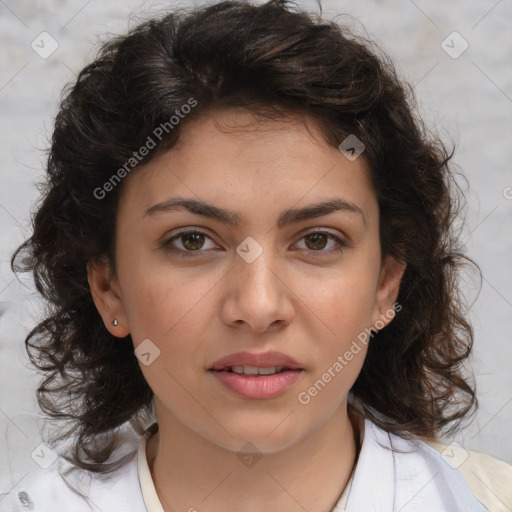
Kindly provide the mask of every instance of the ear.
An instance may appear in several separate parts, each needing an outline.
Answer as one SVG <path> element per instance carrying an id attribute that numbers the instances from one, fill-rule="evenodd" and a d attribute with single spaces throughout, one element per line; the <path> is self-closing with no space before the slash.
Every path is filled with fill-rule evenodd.
<path id="1" fill-rule="evenodd" d="M 378 286 L 376 292 L 376 298 L 372 318 L 372 326 L 378 331 L 391 322 L 395 315 L 395 310 L 394 305 L 398 296 L 399 289 L 401 280 L 406 268 L 406 263 L 400 262 L 391 256 L 387 256 L 380 273 Z"/>
<path id="2" fill-rule="evenodd" d="M 92 296 L 97 309 L 103 320 L 106 328 L 113 335 L 117 337 L 124 337 L 128 335 L 130 331 L 124 307 L 121 299 L 117 283 L 113 277 L 108 259 L 104 258 L 100 260 L 88 263 L 87 268 L 88 281 Z M 115 318 L 118 323 L 116 327 L 112 323 Z"/>

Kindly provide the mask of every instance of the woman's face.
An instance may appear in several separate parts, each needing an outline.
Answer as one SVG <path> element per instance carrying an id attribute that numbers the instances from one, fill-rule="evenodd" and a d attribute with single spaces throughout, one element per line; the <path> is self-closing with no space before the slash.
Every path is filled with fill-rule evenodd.
<path id="1" fill-rule="evenodd" d="M 208 115 L 185 125 L 178 144 L 125 178 L 117 216 L 116 253 L 117 278 L 110 287 L 102 281 L 107 271 L 95 266 L 90 275 L 91 290 L 108 329 L 116 336 L 131 334 L 144 376 L 154 392 L 159 421 L 165 416 L 220 446 L 236 449 L 249 441 L 268 454 L 292 445 L 314 432 L 345 405 L 348 392 L 361 369 L 366 352 L 363 333 L 376 324 L 380 328 L 390 321 L 403 268 L 391 259 L 381 268 L 378 204 L 363 157 L 350 161 L 342 152 L 326 144 L 314 124 L 309 132 L 301 121 L 268 121 L 238 130 L 224 129 L 254 121 L 252 114 L 236 110 Z M 189 201 L 190 208 L 171 206 L 176 200 Z M 249 375 L 257 371 L 275 373 L 281 370 L 285 371 L 272 375 Z M 325 202 L 338 208 L 314 209 Z M 120 324 L 115 328 L 111 324 L 114 317 Z M 267 353 L 278 352 L 277 359 Z"/>

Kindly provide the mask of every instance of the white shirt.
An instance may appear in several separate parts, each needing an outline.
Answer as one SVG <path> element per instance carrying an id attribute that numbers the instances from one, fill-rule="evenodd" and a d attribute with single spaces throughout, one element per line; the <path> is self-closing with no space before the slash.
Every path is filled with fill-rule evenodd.
<path id="1" fill-rule="evenodd" d="M 456 469 L 434 448 L 419 440 L 405 440 L 383 430 L 369 420 L 365 418 L 363 440 L 357 464 L 350 480 L 332 512 L 478 512 L 507 510 L 510 505 L 510 495 L 502 497 L 505 508 L 487 508 L 477 499 L 460 471 Z M 90 505 L 67 486 L 57 468 L 43 470 L 22 480 L 11 492 L 0 494 L 0 512 L 108 512 L 164 512 L 153 483 L 147 461 L 145 449 L 148 434 L 141 437 L 131 459 L 115 471 L 106 475 L 98 474 L 76 469 L 67 478 L 89 499 Z M 510 485 L 503 481 L 503 489 L 512 489 L 512 466 L 491 457 L 485 456 L 504 465 L 505 470 L 500 477 L 510 479 Z M 199 496 L 196 509 L 201 512 Z"/>

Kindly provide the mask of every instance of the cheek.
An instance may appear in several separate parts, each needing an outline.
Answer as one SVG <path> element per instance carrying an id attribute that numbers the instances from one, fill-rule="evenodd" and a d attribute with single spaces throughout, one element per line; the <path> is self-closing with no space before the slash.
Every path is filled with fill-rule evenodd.
<path id="1" fill-rule="evenodd" d="M 344 338 L 348 335 L 356 335 L 358 330 L 371 325 L 372 314 L 375 298 L 376 279 L 372 268 L 353 269 L 339 272 L 314 284 L 310 283 L 305 288 L 304 300 L 310 307 L 328 326 L 332 326 L 333 331 Z"/>
<path id="2" fill-rule="evenodd" d="M 342 272 L 323 282 L 324 286 L 317 287 L 308 296 L 308 304 L 322 321 L 317 333 L 311 333 L 312 337 L 320 341 L 313 349 L 316 362 L 313 381 L 318 383 L 317 389 L 311 389 L 312 393 L 318 392 L 323 398 L 317 402 L 336 400 L 340 393 L 346 394 L 356 379 L 364 362 L 370 337 L 372 322 L 372 315 L 375 299 L 376 276 L 374 270 L 371 266 L 362 265 L 357 268 L 352 268 L 350 272 Z"/>
<path id="3" fill-rule="evenodd" d="M 123 303 L 129 322 L 132 338 L 136 347 L 142 340 L 149 338 L 164 352 L 171 348 L 175 351 L 191 350 L 203 337 L 199 332 L 203 324 L 208 321 L 212 306 L 208 294 L 215 285 L 216 281 L 214 277 L 198 272 L 191 274 L 154 266 L 150 270 L 143 266 L 135 266 L 127 275 L 129 284 L 123 288 Z"/>
<path id="4" fill-rule="evenodd" d="M 211 285 L 205 289 L 197 287 L 191 281 L 181 283 L 178 276 L 160 276 L 156 279 L 152 279 L 150 274 L 146 274 L 145 278 L 132 288 L 126 299 L 126 306 L 134 348 L 139 348 L 137 353 L 150 352 L 151 361 L 146 365 L 139 355 L 140 366 L 146 380 L 157 396 L 172 397 L 171 402 L 167 404 L 170 408 L 191 407 L 190 398 L 180 384 L 193 382 L 200 370 L 202 361 L 198 355 L 202 350 L 201 346 L 206 338 L 204 326 L 208 323 L 208 311 L 211 307 L 208 302 L 206 294 Z"/>

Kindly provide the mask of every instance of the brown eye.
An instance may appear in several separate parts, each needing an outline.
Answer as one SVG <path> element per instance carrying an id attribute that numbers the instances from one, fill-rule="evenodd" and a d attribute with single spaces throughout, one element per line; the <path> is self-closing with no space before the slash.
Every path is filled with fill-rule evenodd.
<path id="1" fill-rule="evenodd" d="M 187 233 L 180 235 L 181 241 L 182 239 L 182 244 L 186 249 L 191 250 L 199 250 L 203 246 L 205 237 L 204 233 L 195 232 Z"/>
<path id="2" fill-rule="evenodd" d="M 299 243 L 304 242 L 305 247 L 299 247 L 299 249 L 308 253 L 313 256 L 326 256 L 344 250 L 349 245 L 338 237 L 331 233 L 326 231 L 313 231 L 302 237 Z M 334 246 L 328 247 L 330 241 L 334 242 Z"/>
<path id="3" fill-rule="evenodd" d="M 324 249 L 328 241 L 328 236 L 324 233 L 319 232 L 304 236 L 306 243 L 307 247 L 313 250 L 319 250 Z M 311 243 L 306 242 L 309 240 Z"/>
<path id="4" fill-rule="evenodd" d="M 167 240 L 163 242 L 162 247 L 182 256 L 198 256 L 211 252 L 212 247 L 205 247 L 209 240 L 215 246 L 212 238 L 202 231 L 194 230 L 190 230 L 179 233 Z M 324 231 L 314 231 L 307 234 L 300 239 L 299 243 L 304 241 L 305 247 L 298 248 L 312 256 L 327 256 L 339 252 L 348 247 L 347 243 L 331 233 Z M 334 242 L 334 245 L 329 248 L 329 242 Z"/>
<path id="5" fill-rule="evenodd" d="M 178 253 L 183 256 L 195 256 L 209 251 L 205 250 L 212 247 L 204 247 L 208 240 L 214 245 L 215 245 L 211 239 L 206 233 L 196 230 L 190 230 L 188 231 L 184 231 L 163 242 L 162 247 L 173 252 Z"/>

